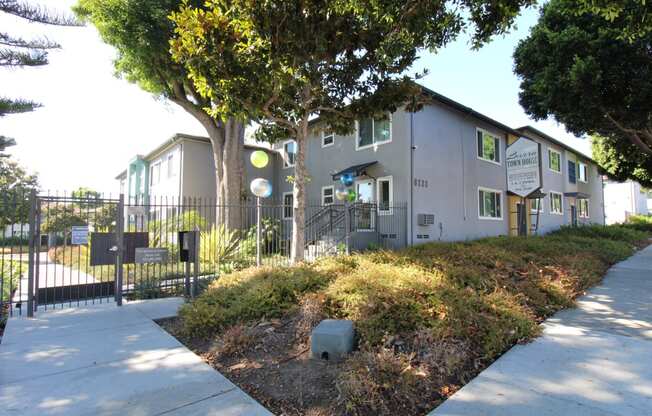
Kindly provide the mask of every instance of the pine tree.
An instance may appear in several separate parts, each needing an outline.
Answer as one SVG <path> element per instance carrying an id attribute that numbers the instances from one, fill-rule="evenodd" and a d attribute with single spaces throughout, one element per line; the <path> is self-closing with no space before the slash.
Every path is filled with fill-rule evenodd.
<path id="1" fill-rule="evenodd" d="M 11 67 L 42 66 L 48 64 L 48 51 L 60 48 L 59 44 L 44 37 L 33 39 L 25 39 L 11 35 L 0 30 L 0 67 Z M 0 0 L 0 13 L 10 14 L 32 22 L 60 26 L 77 26 L 80 24 L 73 18 L 65 15 L 52 12 L 40 6 L 14 0 Z M 28 112 L 40 107 L 39 103 L 29 100 L 0 97 L 0 117 L 9 114 Z M 7 147 L 14 144 L 12 139 L 0 135 L 0 153 Z"/>

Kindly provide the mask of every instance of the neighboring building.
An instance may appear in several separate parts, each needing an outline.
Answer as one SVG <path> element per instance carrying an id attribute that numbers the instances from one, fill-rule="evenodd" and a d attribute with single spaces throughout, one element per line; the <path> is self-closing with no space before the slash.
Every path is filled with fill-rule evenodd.
<path id="1" fill-rule="evenodd" d="M 432 91 L 424 89 L 431 99 L 419 112 L 411 113 L 401 108 L 384 118 L 360 120 L 352 134 L 344 136 L 332 134 L 316 119 L 311 122 L 311 133 L 307 145 L 306 163 L 310 180 L 305 188 L 309 209 L 306 215 L 308 225 L 316 229 L 314 237 L 307 236 L 309 244 L 322 238 L 321 230 L 343 230 L 342 216 L 327 207 L 333 205 L 342 174 L 353 174 L 357 202 L 353 217 L 354 247 L 361 248 L 372 242 L 388 247 L 397 247 L 435 240 L 456 241 L 488 236 L 544 233 L 568 224 L 604 223 L 603 181 L 594 161 L 557 140 L 529 126 L 514 129 Z M 207 139 L 178 135 L 150 155 L 133 160 L 129 170 L 119 177 L 131 195 L 157 194 L 162 187 L 155 179 L 147 188 L 148 177 L 159 178 L 156 163 L 165 163 L 165 152 L 179 145 L 182 164 L 178 178 L 179 195 L 198 196 L 209 194 L 215 188 L 210 171 L 213 167 L 212 152 L 199 150 L 199 145 L 209 146 Z M 542 188 L 530 200 L 507 193 L 506 147 L 521 137 L 526 137 L 540 144 Z M 272 181 L 274 192 L 270 202 L 285 205 L 279 219 L 291 225 L 292 185 L 287 178 L 293 175 L 296 152 L 295 141 L 287 140 L 266 149 L 272 156 L 270 165 L 263 171 L 253 172 L 249 161 L 250 146 L 245 156 L 246 184 L 254 177 L 264 177 Z M 197 153 L 181 150 L 190 145 L 197 147 Z"/>
<path id="2" fill-rule="evenodd" d="M 624 182 L 606 181 L 604 186 L 605 204 L 605 215 L 607 224 L 624 223 L 632 215 L 645 215 L 649 213 L 647 194 L 646 190 L 637 182 L 629 180 Z"/>

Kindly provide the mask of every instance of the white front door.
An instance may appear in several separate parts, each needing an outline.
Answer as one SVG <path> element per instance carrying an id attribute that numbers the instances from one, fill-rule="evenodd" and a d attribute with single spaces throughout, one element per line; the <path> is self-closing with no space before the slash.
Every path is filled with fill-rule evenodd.
<path id="1" fill-rule="evenodd" d="M 374 180 L 370 179 L 356 181 L 356 207 L 354 213 L 355 229 L 358 231 L 366 231 L 374 229 L 375 221 L 375 209 L 373 204 L 375 203 L 375 188 Z"/>

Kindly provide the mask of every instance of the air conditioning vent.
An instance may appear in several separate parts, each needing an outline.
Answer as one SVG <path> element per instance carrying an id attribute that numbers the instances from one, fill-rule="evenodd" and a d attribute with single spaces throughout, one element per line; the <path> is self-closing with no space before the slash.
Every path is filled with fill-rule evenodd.
<path id="1" fill-rule="evenodd" d="M 427 226 L 434 225 L 434 214 L 417 214 L 418 224 L 420 226 Z"/>

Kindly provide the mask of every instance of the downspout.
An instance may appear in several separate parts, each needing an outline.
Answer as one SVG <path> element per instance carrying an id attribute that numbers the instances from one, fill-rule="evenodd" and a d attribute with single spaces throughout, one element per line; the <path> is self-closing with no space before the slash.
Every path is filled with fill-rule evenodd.
<path id="1" fill-rule="evenodd" d="M 414 245 L 414 231 L 413 227 L 414 221 L 414 213 L 413 204 L 414 200 L 413 196 L 414 192 L 414 153 L 415 149 L 414 136 L 414 112 L 410 112 L 410 201 L 409 216 L 410 218 L 409 223 L 410 227 L 410 246 Z"/>
<path id="2" fill-rule="evenodd" d="M 182 199 L 182 187 L 184 178 L 183 177 L 183 170 L 184 152 L 184 148 L 183 143 L 179 143 L 179 190 L 178 197 Z"/>

